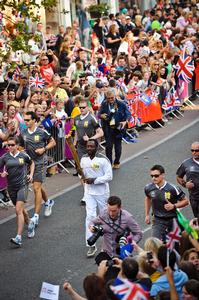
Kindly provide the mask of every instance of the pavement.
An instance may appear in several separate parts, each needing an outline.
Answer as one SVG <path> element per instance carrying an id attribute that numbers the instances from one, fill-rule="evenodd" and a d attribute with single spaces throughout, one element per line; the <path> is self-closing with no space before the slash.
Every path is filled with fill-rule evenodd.
<path id="1" fill-rule="evenodd" d="M 8 215 L 1 219 L 0 234 L 1 239 L 0 248 L 0 268 L 1 272 L 0 287 L 0 300 L 38 300 L 42 282 L 47 282 L 53 284 L 60 285 L 60 293 L 59 300 L 71 299 L 63 290 L 62 285 L 66 279 L 83 295 L 82 281 L 85 276 L 96 271 L 96 266 L 93 259 L 87 259 L 84 234 L 85 228 L 85 208 L 79 205 L 83 190 L 78 178 L 74 178 L 71 174 L 62 173 L 47 179 L 46 186 L 50 195 L 55 199 L 55 204 L 53 208 L 53 213 L 51 217 L 45 218 L 42 210 L 39 226 L 36 231 L 36 235 L 33 240 L 26 237 L 28 231 L 24 230 L 23 242 L 23 246 L 18 249 L 9 244 L 9 239 L 15 235 L 16 225 L 12 210 L 7 211 Z M 128 145 L 124 144 L 122 165 L 120 169 L 114 171 L 114 178 L 110 185 L 111 195 L 117 195 L 122 198 L 123 207 L 132 213 L 144 233 L 144 237 L 140 244 L 142 246 L 146 238 L 151 234 L 150 227 L 144 223 L 144 186 L 150 181 L 149 170 L 153 164 L 162 164 L 166 169 L 166 177 L 168 181 L 176 183 L 175 174 L 178 165 L 186 158 L 190 156 L 190 145 L 193 141 L 198 140 L 199 124 L 199 113 L 195 110 L 185 111 L 184 119 L 177 120 L 170 120 L 164 128 L 160 128 L 155 131 L 147 130 L 141 132 L 137 143 Z M 182 211 L 189 218 L 193 217 L 189 206 Z M 101 239 L 97 244 L 99 251 L 100 249 Z M 29 208 L 31 208 L 32 204 L 30 199 Z"/>

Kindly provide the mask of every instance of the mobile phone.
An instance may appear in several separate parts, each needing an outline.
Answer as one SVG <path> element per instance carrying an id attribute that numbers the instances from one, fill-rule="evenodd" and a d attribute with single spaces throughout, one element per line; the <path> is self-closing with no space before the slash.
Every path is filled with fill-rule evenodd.
<path id="1" fill-rule="evenodd" d="M 152 252 L 147 252 L 147 261 L 150 265 L 152 263 L 153 257 Z"/>

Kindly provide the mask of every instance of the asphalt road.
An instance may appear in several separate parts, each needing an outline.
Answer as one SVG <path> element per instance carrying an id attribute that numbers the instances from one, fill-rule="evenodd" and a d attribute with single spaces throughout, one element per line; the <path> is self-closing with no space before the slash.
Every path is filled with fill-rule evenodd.
<path id="1" fill-rule="evenodd" d="M 28 300 L 39 299 L 39 294 L 43 280 L 53 284 L 62 285 L 65 280 L 69 280 L 77 290 L 82 291 L 82 280 L 88 274 L 96 270 L 93 259 L 87 259 L 84 237 L 84 229 L 85 209 L 79 206 L 79 200 L 82 196 L 82 186 L 75 189 L 57 198 L 54 208 L 52 216 L 48 218 L 41 217 L 39 226 L 37 230 L 35 238 L 30 240 L 24 236 L 22 248 L 16 249 L 9 244 L 9 239 L 15 235 L 15 219 L 10 220 L 0 226 L 0 300 Z M 114 172 L 114 179 L 111 185 L 111 194 L 120 196 L 123 201 L 123 206 L 132 213 L 137 221 L 145 232 L 145 237 L 151 234 L 144 222 L 144 194 L 143 189 L 146 183 L 150 182 L 149 169 L 154 164 L 162 164 L 166 169 L 167 180 L 175 183 L 175 171 L 181 161 L 190 156 L 190 143 L 199 139 L 199 122 L 192 127 L 186 130 L 151 150 L 146 152 L 122 165 L 121 169 Z M 70 298 L 63 292 L 61 287 L 59 300 L 66 299 Z M 186 215 L 191 218 L 190 208 L 185 208 Z"/>

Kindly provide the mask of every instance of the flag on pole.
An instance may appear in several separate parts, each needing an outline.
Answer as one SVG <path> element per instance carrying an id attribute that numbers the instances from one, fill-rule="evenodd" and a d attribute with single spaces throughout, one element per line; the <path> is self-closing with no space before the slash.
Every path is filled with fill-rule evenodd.
<path id="1" fill-rule="evenodd" d="M 43 88 L 45 83 L 45 80 L 43 78 L 39 78 L 39 76 L 37 75 L 34 77 L 30 77 L 29 79 L 29 83 L 30 87 L 41 88 Z"/>
<path id="2" fill-rule="evenodd" d="M 185 230 L 185 231 L 195 239 L 198 239 L 198 234 L 196 230 L 189 225 L 189 219 L 188 221 L 182 213 L 181 213 L 179 209 L 176 209 L 177 217 L 179 223 Z"/>
<path id="3" fill-rule="evenodd" d="M 17 65 L 12 77 L 12 80 L 17 81 L 21 73 L 21 70 L 18 65 Z"/>
<path id="4" fill-rule="evenodd" d="M 111 289 L 118 299 L 125 300 L 145 300 L 149 299 L 148 293 L 138 284 L 133 283 L 125 279 L 116 278 L 116 279 L 113 284 L 113 285 L 110 286 L 110 290 Z"/>
<path id="5" fill-rule="evenodd" d="M 167 241 L 167 244 L 166 245 L 168 249 L 173 250 L 174 246 L 175 246 L 175 242 L 179 242 L 181 237 L 181 230 L 176 220 L 177 219 L 173 219 L 173 226 L 172 231 L 168 233 L 166 237 Z"/>
<path id="6" fill-rule="evenodd" d="M 185 49 L 183 49 L 182 53 L 179 58 L 176 67 L 177 71 L 176 74 L 178 78 L 184 81 L 189 82 L 192 80 L 194 69 L 195 69 L 193 60 L 191 56 L 189 55 Z"/>

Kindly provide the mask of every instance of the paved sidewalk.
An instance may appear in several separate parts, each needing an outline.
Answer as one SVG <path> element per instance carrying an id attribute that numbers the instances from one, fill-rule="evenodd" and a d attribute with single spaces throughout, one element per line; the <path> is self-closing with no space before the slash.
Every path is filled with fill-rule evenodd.
<path id="1" fill-rule="evenodd" d="M 166 138 L 172 134 L 176 132 L 185 126 L 187 126 L 195 120 L 199 119 L 199 110 L 196 109 L 192 110 L 185 109 L 184 113 L 184 117 L 179 120 L 175 118 L 171 120 L 162 128 L 158 128 L 155 130 L 151 130 L 149 127 L 141 131 L 136 143 L 130 144 L 123 144 L 122 161 L 123 161 L 149 147 L 153 145 Z M 72 188 L 76 185 L 80 185 L 80 181 L 78 177 L 71 176 L 74 172 L 74 168 L 68 168 L 71 174 L 67 174 L 63 169 L 63 172 L 46 179 L 45 186 L 46 189 L 50 198 L 56 198 L 57 194 L 61 194 L 64 190 Z M 14 208 L 2 209 L 0 207 L 0 223 L 2 222 L 14 214 Z M 33 199 L 33 192 L 30 190 L 27 205 L 28 208 L 32 206 L 34 202 Z M 199 100 L 193 102 L 198 105 L 199 104 Z M 199 122 L 195 125 L 199 127 Z M 118 172 L 115 169 L 114 172 Z M 82 194 L 83 196 L 83 189 Z"/>

